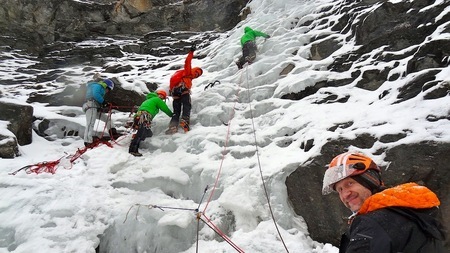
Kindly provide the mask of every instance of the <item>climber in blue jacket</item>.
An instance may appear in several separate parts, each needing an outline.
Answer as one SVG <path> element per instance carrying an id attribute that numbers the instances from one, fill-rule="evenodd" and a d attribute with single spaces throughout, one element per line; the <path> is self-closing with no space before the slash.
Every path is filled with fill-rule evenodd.
<path id="1" fill-rule="evenodd" d="M 86 96 L 86 100 L 83 106 L 83 110 L 86 114 L 86 126 L 84 136 L 84 144 L 87 148 L 92 145 L 94 137 L 94 129 L 95 121 L 99 119 L 105 122 L 110 136 L 112 138 L 116 138 L 119 136 L 116 129 L 111 127 L 111 122 L 112 121 L 108 120 L 108 115 L 102 113 L 102 108 L 106 108 L 109 104 L 105 101 L 104 97 L 106 93 L 114 89 L 114 83 L 111 79 L 106 79 L 101 81 L 88 83 L 87 87 Z"/>

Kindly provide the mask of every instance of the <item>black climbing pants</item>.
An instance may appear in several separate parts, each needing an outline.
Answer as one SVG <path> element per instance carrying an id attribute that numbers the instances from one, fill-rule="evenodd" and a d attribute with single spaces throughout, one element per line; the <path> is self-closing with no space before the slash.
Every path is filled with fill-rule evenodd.
<path id="1" fill-rule="evenodd" d="M 172 127 L 178 127 L 180 119 L 181 114 L 181 118 L 189 124 L 191 108 L 192 108 L 191 99 L 191 97 L 189 93 L 181 95 L 179 98 L 173 100 L 173 115 L 170 122 L 169 126 Z"/>

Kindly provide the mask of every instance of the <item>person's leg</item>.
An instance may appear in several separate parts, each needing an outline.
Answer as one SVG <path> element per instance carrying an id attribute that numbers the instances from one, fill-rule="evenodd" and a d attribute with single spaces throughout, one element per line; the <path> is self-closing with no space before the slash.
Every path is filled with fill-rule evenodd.
<path id="1" fill-rule="evenodd" d="M 105 122 L 106 128 L 107 131 L 111 139 L 116 139 L 121 136 L 117 131 L 117 129 L 113 126 L 112 122 L 111 113 L 109 112 L 102 112 L 104 113 L 99 113 L 99 119 L 104 122 Z"/>
<path id="2" fill-rule="evenodd" d="M 185 94 L 181 97 L 182 107 L 183 107 L 182 112 L 183 110 L 180 124 L 183 128 L 185 132 L 189 131 L 190 129 L 190 115 L 192 106 L 191 102 L 191 98 L 190 94 Z"/>
<path id="3" fill-rule="evenodd" d="M 99 115 L 99 119 L 104 122 L 105 122 L 106 126 L 106 128 L 108 131 L 112 128 L 111 115 L 109 112 L 104 112 L 100 114 Z"/>
<path id="4" fill-rule="evenodd" d="M 86 125 L 84 137 L 84 141 L 85 145 L 90 145 L 93 141 L 93 131 L 95 123 L 97 116 L 97 106 L 95 102 L 90 100 L 86 102 L 87 107 L 86 114 Z"/>
<path id="5" fill-rule="evenodd" d="M 191 101 L 191 97 L 189 93 L 186 93 L 188 94 L 184 94 L 181 98 L 182 110 L 182 118 L 186 118 L 189 119 L 190 117 L 191 110 L 192 106 Z"/>
<path id="6" fill-rule="evenodd" d="M 129 147 L 129 153 L 135 156 L 142 156 L 142 154 L 140 154 L 138 149 L 139 149 L 140 142 L 143 140 L 145 140 L 146 134 L 146 130 L 144 124 L 140 124 L 137 132 L 133 137 Z"/>
<path id="7" fill-rule="evenodd" d="M 180 115 L 181 115 L 181 111 L 182 105 L 181 98 L 179 98 L 173 100 L 173 115 L 169 124 L 169 128 L 174 127 L 178 127 Z"/>
<path id="8" fill-rule="evenodd" d="M 256 59 L 256 55 L 257 49 L 256 43 L 254 41 L 250 41 L 245 44 L 247 48 L 247 52 L 248 52 L 245 60 L 250 64 Z"/>
<path id="9" fill-rule="evenodd" d="M 238 67 L 238 69 L 242 69 L 244 64 L 245 64 L 245 60 L 244 51 L 243 49 L 243 53 L 242 55 L 238 60 L 236 63 L 236 64 Z"/>
<path id="10" fill-rule="evenodd" d="M 148 128 L 146 132 L 146 137 L 149 138 L 153 136 L 153 131 L 152 133 L 151 128 Z"/>
<path id="11" fill-rule="evenodd" d="M 119 133 L 115 127 L 112 122 L 111 114 L 108 112 L 102 112 L 104 113 L 99 113 L 99 119 L 104 122 L 105 122 L 107 132 L 108 132 L 109 137 L 113 140 L 117 139 L 124 134 Z"/>
<path id="12" fill-rule="evenodd" d="M 244 64 L 246 63 L 246 57 L 248 57 L 249 53 L 248 45 L 247 45 L 248 43 L 249 42 L 245 43 L 242 47 L 242 55 L 238 60 L 236 63 L 236 64 L 238 67 L 238 69 L 242 69 Z"/>

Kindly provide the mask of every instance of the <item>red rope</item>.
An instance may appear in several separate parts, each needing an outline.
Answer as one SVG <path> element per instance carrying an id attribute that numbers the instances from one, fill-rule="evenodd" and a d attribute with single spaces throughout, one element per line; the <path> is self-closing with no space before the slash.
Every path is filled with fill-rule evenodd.
<path id="1" fill-rule="evenodd" d="M 102 140 L 98 139 L 88 146 L 77 150 L 73 155 L 66 156 L 54 161 L 47 161 L 25 166 L 9 174 L 11 175 L 15 175 L 19 172 L 23 170 L 28 174 L 34 173 L 39 174 L 46 172 L 47 173 L 55 174 L 60 164 L 61 160 L 65 158 L 69 159 L 70 164 L 70 168 L 65 168 L 69 170 L 72 168 L 73 162 L 83 155 L 88 149 L 92 149 L 101 145 L 104 144 L 112 148 L 112 144 L 107 141 Z"/>
<path id="2" fill-rule="evenodd" d="M 201 220 L 209 227 L 226 241 L 229 245 L 233 247 L 237 252 L 244 253 L 244 250 L 243 250 L 238 246 L 224 233 L 205 215 L 202 212 L 202 216 L 206 219 L 206 221 L 204 220 L 200 217 L 199 219 Z"/>
<path id="3" fill-rule="evenodd" d="M 25 172 L 28 174 L 34 173 L 39 174 L 44 172 L 48 173 L 55 174 L 57 167 L 60 162 L 61 159 L 58 159 L 58 160 L 50 162 L 44 162 L 33 165 Z"/>
<path id="4" fill-rule="evenodd" d="M 209 227 L 226 241 L 230 245 L 237 251 L 243 253 L 244 251 L 238 246 L 224 233 L 205 215 L 207 207 L 211 201 L 218 184 L 221 173 L 223 166 L 228 145 L 230 136 L 231 122 L 234 116 L 236 110 L 236 106 L 238 102 L 238 97 L 240 90 L 240 85 L 242 82 L 242 72 L 239 84 L 239 86 L 236 92 L 236 100 L 233 106 L 233 110 L 231 111 L 229 116 L 229 120 L 227 124 L 227 132 L 223 149 L 221 161 L 215 181 L 215 182 L 208 199 L 203 210 L 202 215 L 206 220 L 206 221 L 199 217 L 197 218 L 201 220 Z"/>
<path id="5" fill-rule="evenodd" d="M 235 102 L 233 106 L 233 110 L 230 113 L 229 120 L 227 126 L 227 132 L 223 150 L 222 152 L 222 156 L 221 161 L 219 168 L 214 185 L 209 196 L 209 197 L 203 210 L 203 213 L 206 213 L 206 210 L 213 197 L 215 190 L 217 187 L 220 176 L 222 169 L 227 149 L 230 136 L 231 121 L 233 118 L 236 110 L 236 106 L 238 101 L 238 96 L 240 91 L 240 85 L 242 81 L 242 71 L 240 79 L 239 86 L 236 93 L 236 98 Z"/>
<path id="6" fill-rule="evenodd" d="M 20 170 L 25 170 L 27 174 L 35 173 L 38 174 L 45 172 L 48 173 L 55 174 L 59 164 L 64 157 L 57 160 L 48 162 L 43 162 L 31 165 L 25 166 L 14 172 L 9 174 L 16 175 Z M 73 155 L 69 155 L 64 158 L 69 159 L 70 164 L 70 168 L 65 169 L 71 169 L 74 161 L 75 161 L 85 153 L 88 149 L 92 149 L 102 144 L 106 145 L 111 148 L 113 147 L 112 143 L 101 139 L 103 136 L 106 129 L 106 123 L 102 133 L 101 138 L 96 140 L 91 144 L 82 148 L 77 149 L 77 150 Z M 108 114 L 107 121 L 111 121 L 111 114 L 112 108 L 119 108 L 119 106 L 114 106 L 110 104 Z M 111 135 L 112 141 L 116 142 Z"/>

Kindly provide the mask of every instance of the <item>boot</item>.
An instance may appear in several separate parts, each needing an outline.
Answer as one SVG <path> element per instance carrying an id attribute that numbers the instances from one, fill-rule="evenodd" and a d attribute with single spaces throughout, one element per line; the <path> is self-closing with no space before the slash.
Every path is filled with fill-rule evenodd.
<path id="1" fill-rule="evenodd" d="M 236 64 L 238 68 L 238 69 L 242 69 L 243 68 L 243 64 L 239 61 L 237 61 Z"/>
<path id="2" fill-rule="evenodd" d="M 182 127 L 185 133 L 189 131 L 190 129 L 188 121 L 187 121 L 183 119 L 180 121 L 180 127 Z"/>
<path id="3" fill-rule="evenodd" d="M 137 152 L 129 152 L 130 154 L 136 157 L 141 157 L 142 155 L 142 154 L 136 151 Z"/>
<path id="4" fill-rule="evenodd" d="M 174 134 L 178 132 L 178 130 L 177 126 L 172 126 L 170 127 L 169 128 L 169 129 L 165 131 L 165 134 L 172 135 L 170 134 Z"/>
<path id="5" fill-rule="evenodd" d="M 133 145 L 129 147 L 129 153 L 134 156 L 138 157 L 142 156 L 142 154 L 138 152 L 138 147 L 139 146 Z"/>
<path id="6" fill-rule="evenodd" d="M 109 134 L 112 139 L 116 139 L 120 137 L 121 136 L 123 135 L 118 133 L 116 128 L 112 128 L 109 130 Z"/>
<path id="7" fill-rule="evenodd" d="M 250 55 L 248 56 L 247 57 L 246 55 L 245 60 L 249 65 L 253 63 L 256 58 L 256 55 Z"/>

